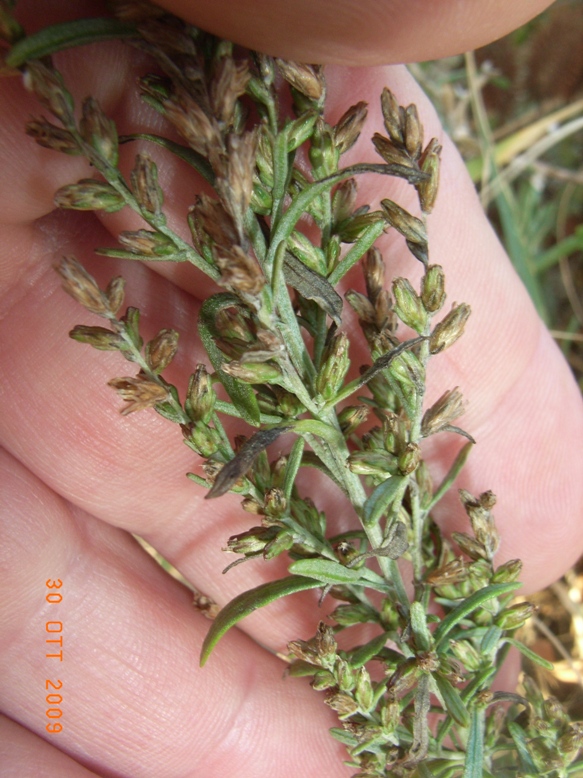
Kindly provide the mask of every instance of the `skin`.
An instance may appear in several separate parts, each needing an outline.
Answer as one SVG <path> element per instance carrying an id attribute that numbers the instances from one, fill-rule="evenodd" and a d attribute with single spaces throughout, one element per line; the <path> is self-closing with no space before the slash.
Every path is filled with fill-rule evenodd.
<path id="1" fill-rule="evenodd" d="M 203 671 L 198 668 L 198 654 L 209 622 L 191 606 L 191 596 L 142 552 L 129 533 L 143 535 L 197 587 L 222 604 L 237 593 L 284 573 L 284 562 L 249 562 L 223 577 L 218 573 L 230 559 L 221 552 L 227 538 L 253 524 L 231 495 L 211 503 L 183 474 L 197 468 L 196 457 L 180 443 L 180 431 L 152 411 L 121 418 L 118 400 L 105 384 L 112 376 L 132 373 L 117 354 L 94 352 L 68 340 L 66 333 L 77 323 L 99 323 L 62 292 L 53 267 L 62 254 L 75 254 L 103 284 L 121 272 L 127 280 L 128 302 L 144 310 L 144 335 L 151 338 L 161 326 L 181 331 L 181 349 L 167 376 L 183 391 L 194 363 L 205 359 L 191 327 L 201 298 L 213 288 L 190 267 L 123 265 L 92 256 L 95 245 L 113 245 L 112 234 L 138 225 L 123 212 L 105 218 L 53 211 L 52 196 L 57 187 L 91 174 L 85 163 L 38 148 L 21 132 L 25 120 L 41 111 L 15 78 L 0 81 L 0 211 L 3 221 L 0 260 L 2 371 L 0 543 L 0 570 L 7 589 L 0 601 L 0 672 L 3 680 L 0 727 L 0 759 L 5 775 L 169 777 L 348 776 L 342 751 L 326 733 L 335 719 L 302 680 L 282 679 L 283 665 L 270 651 L 284 650 L 287 640 L 311 637 L 317 620 L 333 609 L 328 602 L 318 611 L 314 593 L 296 595 L 252 616 L 225 638 Z M 386 83 L 404 104 L 416 101 L 428 136 L 439 136 L 444 144 L 442 184 L 438 204 L 430 221 L 431 261 L 446 267 L 448 303 L 468 301 L 474 310 L 464 338 L 431 365 L 428 403 L 458 384 L 470 404 L 461 424 L 479 441 L 458 484 L 476 494 L 491 487 L 500 498 L 495 512 L 502 539 L 499 561 L 523 558 L 525 592 L 542 588 L 566 571 L 583 549 L 582 486 L 578 465 L 583 419 L 579 392 L 556 346 L 546 332 L 482 212 L 461 160 L 440 128 L 432 108 L 403 68 L 381 66 L 358 71 L 344 66 L 421 59 L 464 49 L 504 33 L 543 7 L 544 3 L 480 3 L 481 23 L 467 23 L 469 3 L 424 3 L 427 12 L 413 36 L 409 6 L 397 3 L 386 42 L 376 37 L 381 3 L 310 3 L 312 36 L 301 37 L 304 3 L 286 0 L 288 30 L 265 22 L 280 4 L 268 3 L 249 17 L 243 13 L 250 3 L 166 4 L 221 35 L 240 30 L 239 40 L 282 55 L 338 63 L 328 71 L 331 122 L 356 100 L 369 100 L 370 117 L 362 139 L 343 161 L 374 160 L 367 138 L 382 127 L 377 97 Z M 65 53 L 56 60 L 78 100 L 92 92 L 124 132 L 130 126 L 156 132 L 162 128 L 132 95 L 134 80 L 145 64 L 119 45 L 109 44 Z M 161 177 L 171 224 L 179 224 L 200 185 L 189 169 L 151 153 L 165 164 Z M 47 680 L 63 682 L 63 733 L 47 734 L 44 700 Z M 359 185 L 363 202 L 390 196 L 406 207 L 414 204 L 404 186 L 367 177 Z M 389 233 L 381 246 L 394 272 L 415 278 L 418 270 L 399 237 Z M 340 527 L 350 525 L 350 516 L 333 491 L 317 483 L 303 484 Z M 446 436 L 427 451 L 436 480 L 444 472 L 460 444 Z M 330 31 L 327 16 L 358 6 L 363 15 L 353 41 L 346 29 Z M 47 621 L 63 623 L 64 661 L 47 657 Z M 439 519 L 447 529 L 466 527 L 454 497 L 440 505 Z M 90 3 L 75 5 L 75 14 L 96 16 L 103 10 Z M 40 24 L 34 3 L 22 9 L 31 29 Z M 50 5 L 42 25 L 73 11 Z M 49 591 L 63 592 L 62 603 L 46 603 Z M 435 31 L 430 45 L 424 41 L 425 25 Z M 61 589 L 47 589 L 46 581 L 63 580 Z M 347 285 L 362 284 L 356 272 Z M 129 170 L 135 146 L 124 163 Z"/>

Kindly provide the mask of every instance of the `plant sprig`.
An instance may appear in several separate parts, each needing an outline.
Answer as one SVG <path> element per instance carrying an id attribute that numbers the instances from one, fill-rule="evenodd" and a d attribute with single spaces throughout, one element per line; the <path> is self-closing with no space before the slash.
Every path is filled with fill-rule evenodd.
<path id="1" fill-rule="evenodd" d="M 289 674 L 308 677 L 340 719 L 332 734 L 345 745 L 356 777 L 574 775 L 583 731 L 527 680 L 524 697 L 491 692 L 492 679 L 512 646 L 535 658 L 515 635 L 534 609 L 528 602 L 512 603 L 521 567 L 517 560 L 494 566 L 499 540 L 492 514 L 494 494 L 459 493 L 472 530 L 444 538 L 430 513 L 453 484 L 473 445 L 473 437 L 455 424 L 465 408 L 457 386 L 426 408 L 425 394 L 427 363 L 461 338 L 471 309 L 462 302 L 445 313 L 445 270 L 429 260 L 427 220 L 437 197 L 441 148 L 435 138 L 426 143 L 416 106 L 400 106 L 388 88 L 380 95 L 385 134 L 376 133 L 371 141 L 382 162 L 341 167 L 341 160 L 365 127 L 367 108 L 363 101 L 349 107 L 334 126 L 325 119 L 326 86 L 323 68 L 242 51 L 143 2 L 113 4 L 124 19 L 61 24 L 28 38 L 2 5 L 3 31 L 13 47 L 6 64 L 23 69 L 25 83 L 58 123 L 42 118 L 29 122 L 26 132 L 45 148 L 86 157 L 98 175 L 63 187 L 54 196 L 58 207 L 110 212 L 129 207 L 145 221 L 142 229 L 119 233 L 118 246 L 97 249 L 101 255 L 145 261 L 189 262 L 223 287 L 202 304 L 197 328 L 209 362 L 195 365 L 184 397 L 162 376 L 178 350 L 178 332 L 165 328 L 144 345 L 136 307 L 123 311 L 124 282 L 117 277 L 103 290 L 73 257 L 64 258 L 58 268 L 65 290 L 108 326 L 78 325 L 69 335 L 98 349 L 119 351 L 139 372 L 109 382 L 125 401 L 124 414 L 151 407 L 181 428 L 184 441 L 198 456 L 203 474 L 189 474 L 213 499 L 231 490 L 257 523 L 226 541 L 238 561 L 289 555 L 288 576 L 240 594 L 219 612 L 203 644 L 201 664 L 224 634 L 250 612 L 288 594 L 314 588 L 339 603 L 311 638 L 289 642 Z M 183 143 L 145 133 L 118 137 L 116 126 L 92 97 L 85 100 L 77 120 L 74 101 L 48 56 L 61 48 L 118 36 L 150 54 L 162 75 L 145 75 L 140 81 L 141 97 L 180 133 Z M 185 161 L 213 187 L 214 195 L 198 195 L 188 214 L 189 242 L 168 226 L 156 162 L 141 151 L 128 178 L 119 169 L 119 145 L 140 139 L 160 146 Z M 295 484 L 299 471 L 315 467 L 349 498 L 353 513 L 351 529 L 331 536 L 326 515 Z M 356 205 L 358 176 L 366 172 L 401 177 L 417 190 L 418 215 L 385 198 L 379 211 Z M 388 292 L 384 260 L 374 242 L 389 228 L 399 232 L 424 273 L 417 289 L 405 278 L 392 278 Z M 422 440 L 446 432 L 469 438 L 436 488 L 422 457 Z M 348 378 L 355 351 L 347 326 L 346 303 L 356 315 L 371 356 L 356 378 Z M 377 634 L 365 644 L 339 649 L 336 634 L 363 622 L 376 625 Z M 335 287 L 355 264 L 361 263 L 366 293 L 349 289 L 343 302 Z M 295 436 L 288 454 L 271 461 L 267 449 L 283 435 Z M 242 418 L 251 426 L 247 439 L 230 437 L 228 417 Z M 399 561 L 411 562 L 414 590 L 408 591 Z M 301 228 L 307 218 L 318 236 L 311 240 Z M 361 432 L 371 412 L 379 424 Z M 229 400 L 216 397 L 220 382 Z M 503 714 L 498 701 L 512 703 Z"/>

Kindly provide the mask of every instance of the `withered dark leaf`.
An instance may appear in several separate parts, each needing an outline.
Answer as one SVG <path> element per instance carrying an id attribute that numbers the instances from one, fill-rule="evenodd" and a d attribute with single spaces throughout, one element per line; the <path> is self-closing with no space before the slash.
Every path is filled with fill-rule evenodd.
<path id="1" fill-rule="evenodd" d="M 424 335 L 401 343 L 397 346 L 377 359 L 372 366 L 365 371 L 360 377 L 359 382 L 359 386 L 366 384 L 375 376 L 391 364 L 393 360 L 405 351 L 426 339 Z"/>
<path id="2" fill-rule="evenodd" d="M 322 276 L 309 268 L 292 254 L 287 251 L 284 262 L 284 275 L 286 282 L 300 293 L 304 298 L 315 301 L 332 319 L 340 327 L 342 312 L 342 299 L 327 280 Z"/>
<path id="3" fill-rule="evenodd" d="M 244 443 L 234 458 L 224 465 L 218 474 L 212 488 L 206 495 L 206 499 L 214 498 L 224 494 L 243 476 L 248 472 L 256 457 L 282 434 L 291 429 L 290 425 L 283 427 L 276 427 L 266 430 L 260 430 Z"/>

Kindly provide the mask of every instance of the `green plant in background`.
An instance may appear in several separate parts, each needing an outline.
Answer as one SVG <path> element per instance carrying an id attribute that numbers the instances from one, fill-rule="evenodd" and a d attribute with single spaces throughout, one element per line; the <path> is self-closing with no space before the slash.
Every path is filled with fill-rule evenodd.
<path id="1" fill-rule="evenodd" d="M 113 212 L 129 205 L 148 227 L 119 234 L 119 247 L 97 250 L 101 255 L 148 261 L 190 262 L 224 289 L 202 303 L 197 327 L 209 361 L 195 366 L 184 398 L 162 375 L 178 349 L 178 333 L 165 328 L 144 344 L 137 307 L 123 310 L 124 281 L 116 277 L 103 290 L 72 256 L 63 259 L 58 269 L 65 289 L 103 324 L 75 326 L 70 337 L 101 350 L 118 351 L 138 371 L 109 382 L 126 402 L 123 414 L 149 407 L 180 426 L 185 443 L 203 459 L 203 475 L 189 474 L 214 499 L 230 491 L 239 495 L 255 526 L 226 541 L 240 561 L 288 555 L 288 575 L 239 595 L 215 617 L 201 651 L 203 665 L 224 633 L 255 609 L 294 592 L 313 589 L 337 603 L 328 620 L 314 625 L 314 637 L 289 642 L 289 674 L 308 677 L 340 720 L 331 734 L 345 745 L 356 776 L 567 776 L 583 767 L 577 759 L 583 733 L 553 700 L 544 700 L 532 681 L 525 684 L 525 696 L 491 691 L 492 681 L 512 645 L 544 666 L 514 635 L 533 611 L 530 603 L 512 603 L 521 567 L 517 559 L 497 567 L 493 561 L 499 542 L 492 513 L 495 495 L 459 493 L 469 520 L 468 532 L 444 538 L 430 513 L 450 488 L 470 452 L 474 439 L 454 423 L 464 410 L 461 393 L 454 387 L 429 408 L 424 405 L 426 365 L 461 337 L 471 309 L 461 302 L 445 312 L 445 272 L 429 261 L 425 220 L 437 198 L 440 148 L 435 138 L 426 142 L 415 105 L 402 107 L 387 88 L 380 96 L 386 134 L 372 137 L 380 162 L 341 167 L 341 157 L 357 141 L 366 117 L 366 104 L 351 105 L 333 127 L 324 120 L 326 89 L 323 69 L 240 50 L 141 2 L 131 21 L 89 20 L 59 25 L 27 38 L 4 7 L 3 30 L 12 47 L 6 64 L 23 69 L 25 83 L 58 123 L 32 119 L 26 130 L 41 146 L 86 157 L 100 176 L 63 186 L 54 197 L 59 207 Z M 184 146 L 158 135 L 121 136 L 95 100 L 86 98 L 77 122 L 72 98 L 49 55 L 63 47 L 119 36 L 151 54 L 163 74 L 140 79 L 141 96 L 183 136 Z M 190 242 L 168 227 L 155 162 L 140 152 L 128 178 L 118 168 L 118 146 L 139 138 L 160 145 L 192 165 L 212 187 L 213 195 L 199 194 L 188 216 Z M 331 536 L 324 512 L 297 487 L 297 474 L 305 467 L 318 469 L 349 501 L 354 519 L 350 530 Z M 402 178 L 417 190 L 421 217 L 385 198 L 378 212 L 356 204 L 358 175 L 369 172 Z M 389 227 L 400 232 L 424 275 L 417 289 L 406 278 L 393 278 L 387 291 L 383 258 L 373 244 Z M 345 327 L 345 306 L 335 287 L 360 262 L 367 294 L 349 290 L 344 297 L 356 315 L 370 351 L 370 361 L 350 380 L 351 341 Z M 448 432 L 468 439 L 442 482 L 434 487 L 421 454 L 422 440 Z M 336 637 L 340 631 L 364 623 L 374 636 L 367 642 L 340 649 Z M 270 461 L 267 448 L 284 434 L 293 438 L 287 454 Z M 242 418 L 252 428 L 247 438 L 229 436 L 228 417 Z M 299 228 L 305 216 L 317 227 L 314 241 Z M 400 560 L 412 569 L 413 588 L 405 587 Z M 368 415 L 377 424 L 361 432 Z"/>

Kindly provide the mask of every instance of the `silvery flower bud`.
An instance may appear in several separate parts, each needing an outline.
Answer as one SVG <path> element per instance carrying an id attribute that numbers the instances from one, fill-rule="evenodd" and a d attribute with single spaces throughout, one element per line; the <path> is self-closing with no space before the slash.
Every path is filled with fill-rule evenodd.
<path id="1" fill-rule="evenodd" d="M 349 342 L 345 333 L 337 333 L 330 341 L 326 347 L 321 368 L 318 376 L 316 380 L 316 388 L 323 399 L 327 401 L 334 398 L 342 385 L 350 364 L 348 353 Z"/>
<path id="2" fill-rule="evenodd" d="M 463 303 L 454 307 L 434 329 L 430 338 L 430 350 L 431 354 L 437 354 L 449 347 L 463 334 L 466 323 L 471 313 L 471 309 L 469 305 Z"/>
<path id="3" fill-rule="evenodd" d="M 429 214 L 433 209 L 437 195 L 439 186 L 441 146 L 434 137 L 429 143 L 422 155 L 420 161 L 420 167 L 423 172 L 428 174 L 429 178 L 416 184 L 417 191 L 421 208 L 425 214 Z"/>
<path id="4" fill-rule="evenodd" d="M 405 110 L 405 125 L 404 138 L 407 151 L 414 160 L 420 159 L 423 143 L 423 128 L 419 118 L 417 108 L 415 104 L 410 104 Z"/>
<path id="5" fill-rule="evenodd" d="M 338 417 L 339 424 L 342 432 L 345 437 L 349 437 L 366 419 L 370 409 L 366 406 L 363 405 L 359 406 L 348 406 L 344 408 L 339 412 Z"/>
<path id="6" fill-rule="evenodd" d="M 421 452 L 419 446 L 414 443 L 409 443 L 400 455 L 398 459 L 398 467 L 402 475 L 408 475 L 416 469 L 421 459 Z"/>
<path id="7" fill-rule="evenodd" d="M 505 630 L 514 630 L 523 626 L 528 620 L 538 609 L 534 604 L 527 602 L 523 602 L 508 607 L 501 611 L 495 618 L 495 624 Z"/>
<path id="8" fill-rule="evenodd" d="M 385 127 L 390 138 L 396 145 L 404 146 L 404 141 L 403 130 L 401 122 L 401 115 L 398 102 L 393 94 L 389 89 L 384 87 L 381 97 L 381 106 Z"/>
<path id="9" fill-rule="evenodd" d="M 365 667 L 360 667 L 357 672 L 357 675 L 355 689 L 355 698 L 359 706 L 360 711 L 364 714 L 366 714 L 370 711 L 373 701 L 373 690 L 370 676 Z"/>
<path id="10" fill-rule="evenodd" d="M 519 579 L 522 569 L 522 562 L 518 558 L 513 560 L 510 560 L 497 568 L 492 577 L 491 582 L 494 583 L 508 583 L 517 581 Z"/>
<path id="11" fill-rule="evenodd" d="M 419 333 L 424 333 L 428 322 L 427 313 L 421 299 L 416 293 L 411 284 L 406 278 L 397 278 L 393 281 L 392 288 L 395 301 L 393 309 L 402 322 L 412 329 Z"/>
<path id="12" fill-rule="evenodd" d="M 146 360 L 150 368 L 156 373 L 162 372 L 170 363 L 176 354 L 178 346 L 178 332 L 171 329 L 162 329 L 158 333 L 146 346 L 145 352 Z"/>
<path id="13" fill-rule="evenodd" d="M 118 137 L 116 123 L 106 116 L 98 102 L 93 97 L 88 97 L 83 101 L 82 110 L 82 117 L 79 123 L 80 134 L 86 142 L 94 148 L 96 152 L 112 166 L 116 167 L 118 160 Z"/>
<path id="14" fill-rule="evenodd" d="M 247 531 L 230 537 L 227 543 L 227 550 L 238 554 L 251 555 L 262 553 L 266 546 L 277 535 L 278 529 L 273 527 L 267 528 L 260 526 L 251 529 Z"/>
<path id="15" fill-rule="evenodd" d="M 328 695 L 324 701 L 324 702 L 336 712 L 340 720 L 343 720 L 358 712 L 359 708 L 358 703 L 348 694 L 342 692 L 338 692 Z"/>
<path id="16" fill-rule="evenodd" d="M 276 58 L 277 65 L 285 80 L 295 89 L 302 94 L 314 101 L 318 102 L 323 98 L 325 91 L 325 83 L 323 73 L 321 66 L 298 63 L 293 61 Z"/>
<path id="17" fill-rule="evenodd" d="M 277 365 L 264 362 L 257 363 L 232 361 L 221 366 L 221 370 L 235 378 L 244 382 L 252 384 L 259 383 L 271 383 L 281 378 L 281 371 Z"/>
<path id="18" fill-rule="evenodd" d="M 120 350 L 124 344 L 123 338 L 118 334 L 100 326 L 93 326 L 77 325 L 70 331 L 69 335 L 73 340 L 90 345 L 99 350 Z"/>
<path id="19" fill-rule="evenodd" d="M 109 214 L 118 211 L 126 205 L 125 200 L 110 184 L 92 179 L 81 179 L 78 183 L 62 186 L 54 195 L 54 204 L 58 207 L 66 209 L 85 210 L 102 210 Z"/>
<path id="20" fill-rule="evenodd" d="M 384 199 L 381 203 L 385 216 L 390 225 L 397 229 L 409 242 L 426 245 L 427 243 L 427 234 L 425 224 L 419 219 L 411 214 L 392 200 Z"/>
<path id="21" fill-rule="evenodd" d="M 443 305 L 446 297 L 445 290 L 445 275 L 443 269 L 440 265 L 429 265 L 426 270 L 421 283 L 421 298 L 426 309 L 430 314 L 439 311 Z"/>
<path id="22" fill-rule="evenodd" d="M 131 173 L 130 178 L 132 190 L 141 209 L 147 213 L 159 218 L 161 216 L 163 200 L 163 194 L 158 182 L 158 174 L 157 167 L 153 160 L 145 153 L 136 154 L 135 166 Z"/>

